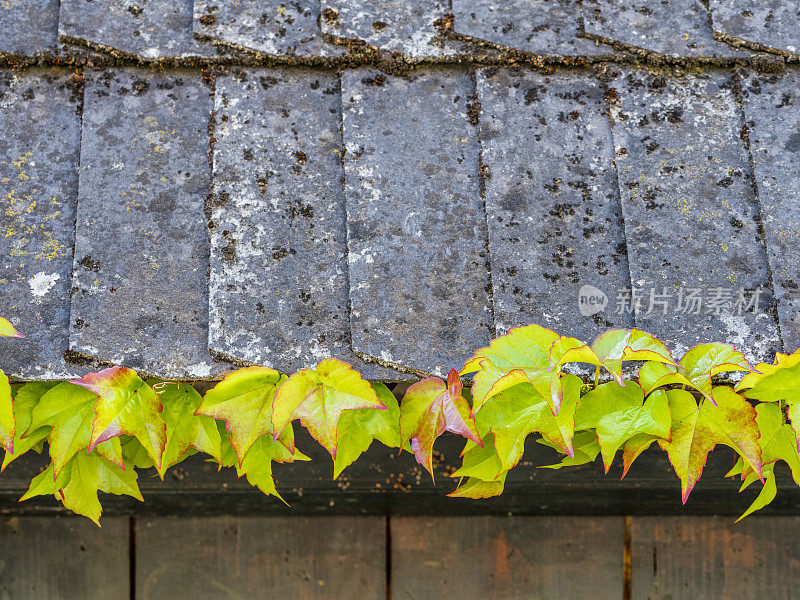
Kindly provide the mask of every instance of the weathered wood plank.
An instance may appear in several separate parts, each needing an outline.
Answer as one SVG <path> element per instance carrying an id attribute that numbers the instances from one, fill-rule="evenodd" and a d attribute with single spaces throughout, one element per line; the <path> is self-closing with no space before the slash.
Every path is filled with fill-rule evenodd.
<path id="1" fill-rule="evenodd" d="M 623 592 L 622 550 L 623 546 L 623 520 L 616 518 L 396 518 L 391 521 L 392 560 L 391 565 L 391 589 L 393 598 L 422 600 L 443 598 L 476 599 L 569 598 L 620 599 Z"/>
<path id="2" fill-rule="evenodd" d="M 136 580 L 137 600 L 245 598 L 252 600 L 263 598 L 283 598 L 297 600 L 330 599 L 384 600 L 385 596 L 385 522 L 383 518 L 223 518 L 154 519 L 136 521 Z"/>
<path id="3" fill-rule="evenodd" d="M 697 517 L 648 517 L 631 519 L 631 544 L 632 600 L 752 600 L 767 598 L 771 600 L 794 599 L 800 586 L 800 517 L 751 517 L 734 526 L 731 518 Z"/>
<path id="4" fill-rule="evenodd" d="M 334 482 L 330 455 L 298 427 L 297 447 L 314 459 L 310 462 L 273 465 L 278 489 L 292 508 L 250 486 L 244 478 L 238 480 L 233 469 L 217 470 L 216 465 L 205 462 L 204 455 L 195 455 L 169 471 L 163 483 L 153 472 L 140 472 L 139 483 L 146 502 L 123 496 L 100 494 L 105 514 L 178 515 L 216 514 L 296 516 L 301 515 L 399 515 L 410 516 L 531 515 L 718 515 L 739 516 L 758 494 L 758 484 L 737 495 L 739 481 L 722 477 L 736 460 L 733 451 L 721 446 L 710 455 L 703 477 L 684 507 L 681 503 L 679 482 L 663 451 L 654 446 L 639 457 L 624 480 L 620 481 L 621 468 L 617 461 L 605 477 L 600 463 L 559 470 L 535 468 L 558 461 L 557 453 L 529 438 L 521 464 L 510 472 L 503 496 L 481 501 L 445 497 L 456 485 L 447 475 L 447 466 L 457 464 L 464 440 L 448 434 L 437 442 L 436 486 L 408 452 L 401 455 L 377 443 Z M 49 458 L 30 453 L 11 464 L 0 476 L 0 514 L 65 514 L 64 508 L 52 497 L 40 497 L 21 503 L 16 502 L 29 486 L 31 478 L 46 466 Z M 792 481 L 784 464 L 777 466 L 779 495 L 763 514 L 800 515 L 800 489 Z"/>
<path id="5" fill-rule="evenodd" d="M 107 600 L 111 598 L 119 600 L 129 598 L 129 518 L 104 518 L 102 530 L 88 520 L 81 518 L 0 517 L 0 598 L 18 600 L 65 600 L 77 598 L 84 600 Z"/>

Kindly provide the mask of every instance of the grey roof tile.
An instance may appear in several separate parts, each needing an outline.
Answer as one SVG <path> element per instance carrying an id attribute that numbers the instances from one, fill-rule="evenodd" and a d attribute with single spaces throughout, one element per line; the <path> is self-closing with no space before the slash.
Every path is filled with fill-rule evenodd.
<path id="1" fill-rule="evenodd" d="M 774 352 L 779 344 L 776 322 L 769 311 L 772 298 L 765 248 L 757 230 L 759 217 L 747 152 L 740 135 L 743 119 L 731 89 L 731 74 L 712 70 L 676 78 L 625 69 L 620 72 L 609 92 L 619 98 L 612 108 L 614 137 L 633 288 L 642 294 L 642 302 L 635 318 L 637 325 L 661 337 L 680 351 L 700 341 L 734 341 L 751 358 L 764 359 Z M 752 290 L 762 290 L 757 311 L 735 311 L 738 289 L 751 290 L 744 298 L 752 300 Z M 688 300 L 691 288 L 703 299 L 699 309 Z M 669 298 L 658 298 L 661 293 L 671 294 Z"/>
<path id="2" fill-rule="evenodd" d="M 785 351 L 792 352 L 800 346 L 800 233 L 800 71 L 791 68 L 781 76 L 750 73 L 743 82 L 744 111 L 747 123 L 767 248 L 778 305 L 778 312 Z"/>
<path id="3" fill-rule="evenodd" d="M 710 0 L 710 5 L 714 30 L 726 35 L 766 47 L 800 55 L 800 0 L 738 0 L 734 2 L 727 0 Z"/>
<path id="4" fill-rule="evenodd" d="M 585 30 L 587 34 L 664 54 L 685 57 L 730 57 L 747 56 L 747 54 L 713 39 L 709 12 L 700 0 L 583 0 L 583 12 L 585 19 Z"/>
<path id="5" fill-rule="evenodd" d="M 2 71 L 0 75 L 0 255 L 0 293 L 3 316 L 10 319 L 27 337 L 23 339 L 0 338 L 1 367 L 9 374 L 26 379 L 47 379 L 67 377 L 77 373 L 78 369 L 64 362 L 64 352 L 68 349 L 69 297 L 75 210 L 78 182 L 77 170 L 80 139 L 80 97 L 66 74 L 46 71 L 18 72 Z"/>
<path id="6" fill-rule="evenodd" d="M 442 44 L 432 43 L 440 33 L 434 23 L 445 18 L 448 13 L 448 2 L 444 0 L 426 0 L 419 2 L 410 2 L 406 0 L 323 0 L 321 24 L 323 32 L 343 39 L 357 39 L 378 48 L 403 53 L 415 58 L 453 54 L 453 48 Z"/>
<path id="7" fill-rule="evenodd" d="M 613 167 L 614 147 L 599 83 L 583 71 L 562 71 L 548 76 L 532 72 L 490 69 L 478 75 L 478 87 L 482 108 L 480 124 L 491 259 L 495 322 L 499 333 L 513 326 L 538 323 L 564 334 L 590 340 L 609 327 L 629 327 L 634 323 L 630 314 L 614 314 L 613 298 L 618 290 L 631 286 L 618 189 Z M 606 308 L 593 316 L 580 313 L 579 292 L 584 285 L 595 286 L 613 299 Z"/>
<path id="8" fill-rule="evenodd" d="M 372 377 L 391 378 L 387 370 L 360 362 L 350 348 L 346 246 L 345 202 L 342 182 L 339 79 L 333 72 L 239 70 L 218 80 L 215 100 L 214 195 L 212 206 L 210 317 L 209 347 L 225 355 L 289 372 L 315 365 L 319 360 L 333 356 L 347 361 Z"/>
<path id="9" fill-rule="evenodd" d="M 194 0 L 194 30 L 198 35 L 216 40 L 235 47 L 254 50 L 271 55 L 287 55 L 326 57 L 340 56 L 346 53 L 344 49 L 324 42 L 319 27 L 319 0 L 298 0 L 290 2 L 279 0 L 237 0 L 233 2 L 219 2 L 215 0 Z"/>
<path id="10" fill-rule="evenodd" d="M 478 139 L 474 111 L 474 86 L 468 73 L 460 70 L 423 69 L 403 79 L 369 70 L 345 71 L 342 80 L 352 333 L 354 349 L 390 362 L 439 374 L 461 364 L 477 348 L 488 343 L 492 326 L 488 291 L 485 216 L 478 186 Z"/>
<path id="11" fill-rule="evenodd" d="M 0 4 L 0 52 L 5 52 L 29 55 L 55 49 L 57 45 L 58 19 L 59 5 L 57 0 L 6 0 Z"/>
<path id="12" fill-rule="evenodd" d="M 611 54 L 612 49 L 580 36 L 580 8 L 577 0 L 506 0 L 499 2 L 495 0 L 453 0 L 454 23 L 453 28 L 455 32 L 523 51 L 545 55 L 588 56 L 599 56 Z"/>
<path id="13" fill-rule="evenodd" d="M 209 91 L 199 75 L 175 72 L 160 74 L 132 69 L 87 72 L 81 152 L 80 181 L 76 234 L 70 340 L 72 350 L 164 377 L 208 378 L 228 368 L 214 362 L 207 352 L 207 302 L 208 241 L 204 205 L 210 183 L 207 126 L 212 104 Z"/>
<path id="14" fill-rule="evenodd" d="M 61 0 L 59 34 L 148 58 L 203 56 L 212 56 L 217 53 L 211 44 L 203 44 L 194 39 L 192 24 L 193 7 L 192 0 Z"/>

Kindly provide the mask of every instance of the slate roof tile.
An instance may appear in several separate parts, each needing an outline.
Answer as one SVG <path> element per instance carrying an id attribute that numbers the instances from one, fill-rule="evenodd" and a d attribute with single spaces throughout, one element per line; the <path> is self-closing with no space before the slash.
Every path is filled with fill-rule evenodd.
<path id="1" fill-rule="evenodd" d="M 630 314 L 613 314 L 615 291 L 631 286 L 617 183 L 613 168 L 614 148 L 599 82 L 583 71 L 565 71 L 547 75 L 526 71 L 490 69 L 478 74 L 478 87 L 482 108 L 480 126 L 489 234 L 495 320 L 498 332 L 533 322 L 589 340 L 610 327 L 630 327 L 634 323 Z M 612 297 L 610 305 L 592 315 L 581 313 L 578 294 L 584 284 L 596 287 Z"/>
<path id="2" fill-rule="evenodd" d="M 204 206 L 210 183 L 207 127 L 212 104 L 210 93 L 199 74 L 172 72 L 160 74 L 132 69 L 111 69 L 87 73 L 81 151 L 79 199 L 77 216 L 70 337 L 70 347 L 80 353 L 143 370 L 147 374 L 168 378 L 206 378 L 228 370 L 229 365 L 218 364 L 207 354 L 208 285 L 209 251 Z"/>
<path id="3" fill-rule="evenodd" d="M 775 291 L 778 301 L 778 313 L 785 350 L 790 352 L 800 346 L 800 232 L 800 71 L 791 68 L 782 75 L 746 74 L 743 84 L 744 109 L 749 131 L 749 138 L 761 209 L 761 216 Z"/>
<path id="4" fill-rule="evenodd" d="M 458 33 L 522 51 L 545 55 L 586 56 L 601 56 L 613 53 L 612 49 L 580 36 L 580 6 L 576 0 L 505 0 L 501 2 L 494 0 L 452 0 L 454 19 L 453 30 Z"/>
<path id="5" fill-rule="evenodd" d="M 605 41 L 618 42 L 664 54 L 686 57 L 727 57 L 746 56 L 747 54 L 713 39 L 709 12 L 700 0 L 583 0 L 583 12 L 585 19 L 585 32 L 589 35 Z"/>
<path id="6" fill-rule="evenodd" d="M 361 69 L 343 72 L 342 88 L 352 333 L 354 349 L 388 362 L 440 373 L 461 364 L 474 350 L 488 342 L 492 327 L 488 287 L 485 216 L 478 188 L 478 141 L 473 80 L 465 70 L 422 69 L 403 79 L 371 70 Z"/>
<path id="7" fill-rule="evenodd" d="M 733 3 L 729 0 L 710 0 L 710 5 L 714 30 L 726 36 L 746 42 L 754 43 L 758 46 L 800 55 L 800 0 L 737 0 Z"/>
<path id="8" fill-rule="evenodd" d="M 391 51 L 404 53 L 414 58 L 446 55 L 454 52 L 453 48 L 434 41 L 441 35 L 435 24 L 444 20 L 449 12 L 448 2 L 444 0 L 426 0 L 418 2 L 409 2 L 405 0 L 323 0 L 321 24 L 323 32 L 344 39 L 356 39 L 378 48 Z"/>
<path id="9" fill-rule="evenodd" d="M 5 52 L 27 55 L 31 55 L 56 49 L 57 43 L 58 21 L 59 4 L 58 0 L 6 0 L 0 4 L 0 53 Z"/>
<path id="10" fill-rule="evenodd" d="M 253 50 L 271 55 L 291 55 L 305 57 L 331 57 L 343 55 L 346 51 L 342 48 L 324 42 L 319 26 L 319 0 L 300 0 L 289 2 L 278 0 L 238 0 L 234 2 L 218 2 L 214 0 L 194 0 L 194 31 L 199 35 L 237 48 Z"/>
<path id="11" fill-rule="evenodd" d="M 341 102 L 338 77 L 329 71 L 239 70 L 217 81 L 215 108 L 214 195 L 211 212 L 212 235 L 209 348 L 236 359 L 289 372 L 313 366 L 322 358 L 333 356 L 349 361 L 374 378 L 391 378 L 390 371 L 358 361 L 350 348 L 345 207 L 342 179 L 340 114 Z"/>
<path id="12" fill-rule="evenodd" d="M 211 56 L 216 54 L 212 45 L 199 43 L 193 36 L 192 22 L 193 0 L 60 0 L 59 35 L 101 46 L 148 58 Z"/>
<path id="13" fill-rule="evenodd" d="M 753 358 L 764 359 L 779 347 L 777 326 L 770 311 L 772 296 L 765 248 L 758 232 L 759 211 L 755 196 L 747 151 L 741 137 L 743 117 L 735 102 L 730 73 L 711 70 L 678 78 L 621 68 L 611 90 L 619 99 L 612 109 L 618 172 L 633 288 L 642 294 L 640 308 L 635 316 L 636 324 L 671 343 L 679 351 L 698 342 L 716 340 L 738 343 Z M 738 289 L 746 290 L 745 300 L 752 300 L 752 290 L 760 290 L 759 310 L 735 312 Z M 700 306 L 690 302 L 691 291 L 702 298 Z"/>
<path id="14" fill-rule="evenodd" d="M 80 369 L 65 362 L 64 353 L 68 348 L 70 276 L 78 179 L 77 171 L 80 140 L 80 95 L 65 72 L 36 70 L 27 72 L 0 71 L 0 255 L 0 295 L 3 313 L 28 337 L 24 339 L 0 338 L 0 353 L 3 368 L 9 375 L 29 379 L 47 379 L 68 377 L 79 373 Z"/>

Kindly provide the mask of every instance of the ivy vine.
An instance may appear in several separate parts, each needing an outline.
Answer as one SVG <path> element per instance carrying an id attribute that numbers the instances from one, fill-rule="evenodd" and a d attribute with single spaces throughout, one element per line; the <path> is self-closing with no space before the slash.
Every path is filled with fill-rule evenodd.
<path id="1" fill-rule="evenodd" d="M 684 504 L 701 476 L 709 453 L 719 444 L 731 447 L 739 457 L 727 476 L 739 476 L 742 490 L 760 480 L 762 491 L 740 519 L 772 502 L 777 492 L 773 466 L 781 460 L 788 464 L 795 482 L 800 486 L 800 353 L 777 354 L 775 362 L 752 365 L 729 343 L 708 343 L 692 347 L 678 362 L 663 342 L 640 330 L 611 329 L 589 344 L 534 324 L 515 328 L 474 353 L 460 371 L 451 370 L 446 379 L 432 376 L 409 386 L 400 403 L 384 384 L 367 382 L 351 365 L 334 358 L 323 360 L 315 367 L 287 375 L 266 367 L 245 367 L 228 375 L 202 396 L 188 383 L 144 380 L 130 368 L 111 367 L 70 382 L 33 382 L 13 386 L 0 370 L 0 442 L 5 450 L 1 470 L 28 451 L 42 452 L 46 443 L 51 461 L 47 469 L 35 476 L 21 500 L 52 493 L 67 508 L 98 523 L 102 512 L 98 491 L 143 499 L 137 484 L 137 469 L 155 468 L 163 480 L 166 470 L 199 451 L 223 467 L 231 467 L 264 493 L 280 498 L 272 474 L 272 463 L 310 460 L 294 444 L 294 421 L 298 421 L 332 456 L 335 479 L 375 441 L 411 454 L 433 476 L 432 458 L 435 441 L 447 430 L 466 439 L 460 466 L 451 476 L 459 481 L 452 497 L 484 498 L 502 494 L 507 473 L 520 462 L 528 435 L 563 454 L 553 469 L 593 462 L 600 456 L 606 471 L 621 452 L 624 476 L 638 456 L 655 442 L 666 452 L 680 482 Z M 563 369 L 572 362 L 595 366 L 595 381 L 588 383 Z M 721 383 L 715 375 L 738 371 L 746 373 L 735 386 Z M 24 337 L 8 320 L 0 318 L 0 336 Z M 461 376 L 473 374 L 471 386 L 464 386 Z"/>

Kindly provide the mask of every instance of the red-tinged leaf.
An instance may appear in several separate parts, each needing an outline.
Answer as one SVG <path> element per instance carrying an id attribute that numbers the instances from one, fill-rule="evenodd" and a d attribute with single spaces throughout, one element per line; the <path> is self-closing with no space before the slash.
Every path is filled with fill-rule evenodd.
<path id="1" fill-rule="evenodd" d="M 572 443 L 575 425 L 575 414 L 579 399 L 582 381 L 574 375 L 564 375 L 564 399 L 558 415 L 553 415 L 548 400 L 529 383 L 524 383 L 511 388 L 489 399 L 475 418 L 478 432 L 483 436 L 492 433 L 494 440 L 494 447 L 500 459 L 502 469 L 507 470 L 516 465 L 523 455 L 525 440 L 530 433 L 540 433 L 549 440 L 560 450 L 571 456 L 573 454 Z"/>
<path id="2" fill-rule="evenodd" d="M 473 415 L 477 412 L 489 396 L 490 389 L 495 394 L 522 380 L 520 379 L 503 387 L 494 387 L 498 380 L 515 371 L 520 371 L 514 377 L 524 374 L 527 380 L 548 372 L 550 352 L 553 343 L 559 336 L 555 332 L 537 325 L 528 326 L 512 328 L 509 333 L 492 341 L 488 347 L 478 350 L 462 369 L 461 375 L 475 372 L 472 389 L 473 401 Z"/>
<path id="3" fill-rule="evenodd" d="M 15 420 L 11 386 L 7 377 L 4 372 L 0 369 L 0 443 L 7 453 L 14 454 L 14 442 L 16 427 L 16 420 Z"/>
<path id="4" fill-rule="evenodd" d="M 702 473 L 709 452 L 718 444 L 724 444 L 732 448 L 746 460 L 760 477 L 762 463 L 755 409 L 741 396 L 728 387 L 720 386 L 713 390 L 717 406 L 704 399 L 699 406 L 691 394 L 683 390 L 667 390 L 672 418 L 671 441 L 659 440 L 659 444 L 668 454 L 671 463 L 681 481 L 683 504 L 687 500 L 690 493 Z"/>
<path id="5" fill-rule="evenodd" d="M 448 376 L 448 383 L 437 377 L 425 379 L 409 387 L 403 398 L 400 409 L 400 438 L 403 445 L 410 440 L 417 462 L 426 468 L 433 478 L 432 454 L 435 440 L 447 430 L 471 440 L 477 444 L 482 445 L 474 420 L 470 417 L 470 406 L 463 394 L 460 380 L 456 371 L 452 370 Z"/>
<path id="6" fill-rule="evenodd" d="M 669 364 L 676 364 L 670 352 L 664 343 L 648 333 L 637 329 L 612 329 L 599 335 L 593 342 L 591 348 L 606 369 L 620 384 L 624 385 L 622 370 L 622 362 L 640 360 L 661 362 Z"/>
<path id="7" fill-rule="evenodd" d="M 162 480 L 168 468 L 181 461 L 193 449 L 208 454 L 221 461 L 221 443 L 220 436 L 214 417 L 194 414 L 202 402 L 201 395 L 189 384 L 164 383 L 155 385 L 154 389 L 160 397 L 164 408 L 161 415 L 166 425 L 166 442 L 159 473 Z"/>
<path id="8" fill-rule="evenodd" d="M 623 479 L 638 456 L 660 438 L 656 436 L 648 434 L 637 434 L 624 443 L 622 452 L 623 462 L 623 471 L 621 477 Z"/>
<path id="9" fill-rule="evenodd" d="M 584 395 L 577 411 L 575 426 L 578 429 L 596 428 L 606 473 L 607 473 L 617 452 L 624 443 L 638 434 L 649 434 L 661 438 L 669 439 L 671 421 L 668 400 L 666 394 L 660 390 L 654 392 L 645 400 L 643 389 L 635 382 L 629 382 L 624 387 L 614 381 L 601 385 Z"/>
<path id="10" fill-rule="evenodd" d="M 456 490 L 448 495 L 448 497 L 457 498 L 483 499 L 501 495 L 503 493 L 506 476 L 505 472 L 495 480 L 491 481 L 484 481 L 478 478 L 470 477 L 459 485 Z"/>
<path id="11" fill-rule="evenodd" d="M 225 421 L 227 431 L 230 435 L 231 444 L 236 453 L 240 466 L 250 448 L 261 436 L 274 435 L 272 426 L 273 403 L 279 387 L 286 380 L 285 376 L 272 369 L 264 367 L 247 367 L 229 374 L 218 384 L 206 393 L 195 414 Z M 290 427 L 288 433 L 279 440 L 291 451 L 294 451 L 294 440 Z"/>
<path id="12" fill-rule="evenodd" d="M 91 373 L 80 379 L 72 381 L 98 395 L 98 399 L 94 407 L 95 416 L 92 426 L 89 450 L 101 443 L 124 434 L 137 438 L 147 451 L 157 468 L 161 466 L 161 459 L 166 441 L 166 426 L 161 417 L 162 405 L 158 395 L 133 370 L 123 367 L 112 367 L 96 373 Z"/>
<path id="13" fill-rule="evenodd" d="M 42 429 L 49 430 L 47 435 L 54 477 L 58 476 L 62 470 L 79 451 L 88 450 L 91 442 L 92 424 L 95 418 L 94 408 L 97 402 L 97 395 L 82 387 L 68 382 L 62 382 L 48 390 L 43 394 L 31 411 L 28 426 L 22 437 L 26 439 Z M 97 453 L 124 469 L 120 440 L 114 438 L 97 444 Z"/>
<path id="14" fill-rule="evenodd" d="M 336 459 L 337 427 L 343 411 L 361 409 L 386 409 L 369 383 L 350 365 L 337 359 L 325 359 L 318 364 L 315 370 L 305 369 L 297 372 L 282 384 L 275 397 L 272 417 L 273 435 L 275 440 L 286 425 L 296 419 L 300 419 L 301 423 L 322 446 Z"/>
<path id="15" fill-rule="evenodd" d="M 21 332 L 17 331 L 11 322 L 4 318 L 0 317 L 0 337 L 10 337 L 23 338 L 25 337 Z"/>
<path id="16" fill-rule="evenodd" d="M 42 396 L 57 384 L 49 382 L 30 382 L 20 387 L 14 395 L 13 405 L 17 428 L 13 442 L 14 452 L 5 451 L 0 473 L 13 461 L 31 450 L 35 450 L 49 434 L 50 427 L 42 427 L 24 437 L 31 422 L 31 415 L 34 408 Z"/>

